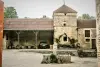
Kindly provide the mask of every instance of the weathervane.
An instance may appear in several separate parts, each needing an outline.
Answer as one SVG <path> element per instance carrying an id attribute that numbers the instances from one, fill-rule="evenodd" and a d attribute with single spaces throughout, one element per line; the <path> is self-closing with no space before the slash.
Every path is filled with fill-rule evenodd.
<path id="1" fill-rule="evenodd" d="M 65 0 L 63 0 L 64 4 L 65 6 Z"/>

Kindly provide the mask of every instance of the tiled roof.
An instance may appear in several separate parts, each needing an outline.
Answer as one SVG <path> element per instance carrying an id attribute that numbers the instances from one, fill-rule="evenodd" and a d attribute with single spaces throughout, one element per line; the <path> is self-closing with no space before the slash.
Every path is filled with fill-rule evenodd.
<path id="1" fill-rule="evenodd" d="M 6 19 L 4 23 L 4 30 L 54 30 L 53 25 L 53 20 L 51 19 L 46 18 L 34 19 L 30 19 L 26 18 L 22 19 L 14 19 L 10 18 L 12 19 Z M 77 27 L 80 28 L 96 28 L 96 20 L 77 20 Z"/>
<path id="2" fill-rule="evenodd" d="M 78 13 L 76 11 L 69 7 L 65 5 L 62 5 L 61 7 L 54 11 L 54 13 Z"/>
<path id="3" fill-rule="evenodd" d="M 96 28 L 96 20 L 77 20 L 77 24 L 78 28 Z"/>
<path id="4" fill-rule="evenodd" d="M 26 19 L 6 19 L 4 23 L 4 30 L 53 30 L 53 23 L 52 19 L 43 18 L 37 19 L 30 19 L 26 18 L 28 19 L 24 18 Z"/>

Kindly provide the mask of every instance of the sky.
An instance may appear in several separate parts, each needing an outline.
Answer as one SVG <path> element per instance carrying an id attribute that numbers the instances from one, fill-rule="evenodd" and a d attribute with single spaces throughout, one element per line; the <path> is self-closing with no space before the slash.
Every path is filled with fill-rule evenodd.
<path id="1" fill-rule="evenodd" d="M 52 18 L 53 11 L 55 10 L 64 4 L 64 0 L 3 0 L 4 2 L 4 6 L 6 7 L 10 7 L 11 6 L 15 8 L 17 12 L 19 18 L 29 17 L 30 18 L 40 18 L 44 16 L 42 15 L 45 15 L 50 18 Z M 85 13 L 91 15 L 92 16 L 96 16 L 96 15 L 95 0 L 65 0 L 65 4 L 78 12 L 78 14 L 76 15 L 80 16 Z"/>

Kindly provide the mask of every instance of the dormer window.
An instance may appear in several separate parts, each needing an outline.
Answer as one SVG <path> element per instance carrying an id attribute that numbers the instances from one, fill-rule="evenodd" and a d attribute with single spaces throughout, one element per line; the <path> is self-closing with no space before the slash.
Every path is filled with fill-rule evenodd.
<path id="1" fill-rule="evenodd" d="M 64 26 L 66 26 L 65 22 L 63 25 Z"/>

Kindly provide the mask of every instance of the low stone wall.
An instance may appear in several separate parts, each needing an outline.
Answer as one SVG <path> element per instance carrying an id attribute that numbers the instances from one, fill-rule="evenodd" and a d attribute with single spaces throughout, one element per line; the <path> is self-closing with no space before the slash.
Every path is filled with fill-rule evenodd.
<path id="1" fill-rule="evenodd" d="M 71 63 L 71 56 L 69 55 L 58 55 L 57 58 L 58 58 L 58 62 L 59 64 L 66 63 Z"/>
<path id="2" fill-rule="evenodd" d="M 97 51 L 94 51 L 90 50 L 92 51 L 88 50 L 83 50 L 79 49 L 81 50 L 77 50 L 79 58 L 80 57 L 97 57 Z"/>
<path id="3" fill-rule="evenodd" d="M 50 54 L 45 54 L 47 55 L 43 55 L 43 59 L 41 63 L 44 64 L 56 63 L 60 64 L 64 64 L 71 63 L 71 56 L 69 55 L 54 55 L 57 57 L 53 58 L 53 61 Z"/>
<path id="4" fill-rule="evenodd" d="M 70 54 L 72 56 L 77 56 L 77 54 L 78 56 L 77 51 L 57 51 L 57 54 L 65 55 L 69 55 Z"/>
<path id="5" fill-rule="evenodd" d="M 73 51 L 67 50 L 58 50 L 57 53 L 59 55 L 69 55 L 70 54 L 72 56 L 78 56 L 77 51 L 78 50 L 71 50 Z M 36 50 L 22 50 L 19 52 L 33 52 L 45 54 L 49 54 L 53 53 L 53 50 L 48 50 L 50 49 L 47 50 L 43 49 L 45 50 L 37 49 L 39 50 L 34 49 Z"/>

